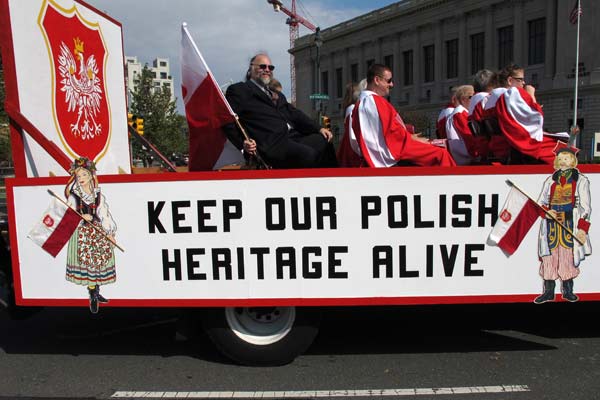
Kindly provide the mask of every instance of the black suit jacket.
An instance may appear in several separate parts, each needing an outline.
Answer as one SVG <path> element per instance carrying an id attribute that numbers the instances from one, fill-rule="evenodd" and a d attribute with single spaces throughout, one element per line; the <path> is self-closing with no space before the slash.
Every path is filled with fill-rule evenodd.
<path id="1" fill-rule="evenodd" d="M 259 152 L 268 158 L 277 150 L 277 146 L 289 137 L 288 122 L 292 125 L 293 129 L 304 135 L 319 133 L 320 127 L 305 114 L 291 105 L 282 93 L 278 93 L 279 97 L 275 104 L 264 91 L 251 81 L 246 81 L 229 86 L 226 93 L 226 97 L 233 110 L 238 116 L 241 123 L 248 135 L 256 141 Z M 241 150 L 243 146 L 243 136 L 235 124 L 228 124 L 223 127 L 224 132 L 232 143 Z"/>

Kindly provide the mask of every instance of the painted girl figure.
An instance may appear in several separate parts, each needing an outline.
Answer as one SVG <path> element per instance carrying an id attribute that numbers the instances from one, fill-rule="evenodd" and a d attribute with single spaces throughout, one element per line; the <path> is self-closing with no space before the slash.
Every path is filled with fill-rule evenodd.
<path id="1" fill-rule="evenodd" d="M 541 223 L 539 237 L 540 275 L 544 281 L 543 288 L 543 293 L 533 301 L 537 304 L 553 301 L 555 297 L 555 283 L 558 278 L 562 283 L 562 298 L 573 303 L 579 299 L 574 292 L 574 280 L 580 273 L 579 265 L 582 260 L 592 252 L 590 240 L 588 236 L 590 226 L 591 206 L 589 179 L 576 169 L 578 149 L 568 146 L 564 142 L 559 142 L 554 151 L 556 155 L 554 163 L 555 172 L 545 181 L 538 201 L 553 217 L 564 225 L 574 234 L 576 239 L 552 218 L 548 217 Z"/>
<path id="2" fill-rule="evenodd" d="M 90 311 L 94 314 L 98 312 L 99 303 L 109 303 L 100 293 L 100 286 L 116 282 L 115 258 L 113 245 L 108 238 L 88 223 L 89 222 L 104 232 L 114 241 L 114 237 L 117 227 L 110 213 L 106 198 L 101 194 L 96 175 L 96 168 L 94 162 L 84 157 L 75 160 L 70 171 L 71 176 L 65 190 L 65 195 L 70 206 L 82 215 L 86 222 L 81 221 L 68 243 L 66 273 L 66 279 L 78 285 L 87 286 L 89 294 L 89 303 Z"/>

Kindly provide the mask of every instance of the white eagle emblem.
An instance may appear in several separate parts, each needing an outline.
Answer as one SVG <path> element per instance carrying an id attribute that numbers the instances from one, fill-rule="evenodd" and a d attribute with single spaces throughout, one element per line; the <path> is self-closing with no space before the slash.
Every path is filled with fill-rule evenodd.
<path id="1" fill-rule="evenodd" d="M 79 136 L 83 139 L 92 139 L 102 133 L 102 125 L 97 123 L 95 118 L 100 110 L 102 91 L 98 75 L 98 67 L 94 54 L 90 55 L 86 61 L 84 55 L 84 43 L 78 38 L 74 38 L 74 56 L 63 41 L 60 46 L 60 54 L 58 58 L 61 81 L 62 86 L 60 90 L 65 93 L 65 100 L 69 113 L 77 109 L 77 121 L 70 124 L 71 132 L 74 136 Z M 79 62 L 79 70 L 77 71 L 76 57 Z"/>

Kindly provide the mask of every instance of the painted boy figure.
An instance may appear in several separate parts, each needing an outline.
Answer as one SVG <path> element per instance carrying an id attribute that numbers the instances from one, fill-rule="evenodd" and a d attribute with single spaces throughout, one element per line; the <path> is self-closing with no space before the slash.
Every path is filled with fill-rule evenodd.
<path id="1" fill-rule="evenodd" d="M 578 301 L 578 296 L 573 292 L 574 286 L 573 280 L 580 274 L 579 264 L 592 251 L 588 234 L 590 226 L 591 204 L 589 182 L 588 178 L 576 170 L 578 149 L 569 146 L 563 142 L 559 142 L 554 151 L 556 155 L 554 163 L 555 172 L 545 180 L 538 202 L 557 220 L 552 219 L 549 215 L 541 222 L 539 236 L 540 275 L 544 281 L 543 293 L 533 301 L 537 304 L 555 300 L 555 283 L 558 278 L 562 283 L 562 298 L 571 302 Z M 565 226 L 574 234 L 575 238 L 557 222 L 558 221 Z"/>

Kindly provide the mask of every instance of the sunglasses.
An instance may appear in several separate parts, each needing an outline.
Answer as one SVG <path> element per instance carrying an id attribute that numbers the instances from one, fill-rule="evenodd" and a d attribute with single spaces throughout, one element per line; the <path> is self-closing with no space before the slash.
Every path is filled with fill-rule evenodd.
<path id="1" fill-rule="evenodd" d="M 262 64 L 250 64 L 253 66 L 257 66 L 260 68 L 258 69 L 264 70 L 269 69 L 267 70 L 272 71 L 276 68 L 275 67 L 274 65 Z"/>
<path id="2" fill-rule="evenodd" d="M 385 81 L 389 84 L 392 84 L 393 83 L 393 79 L 392 78 L 386 79 L 382 76 L 376 75 L 380 78 Z"/>

